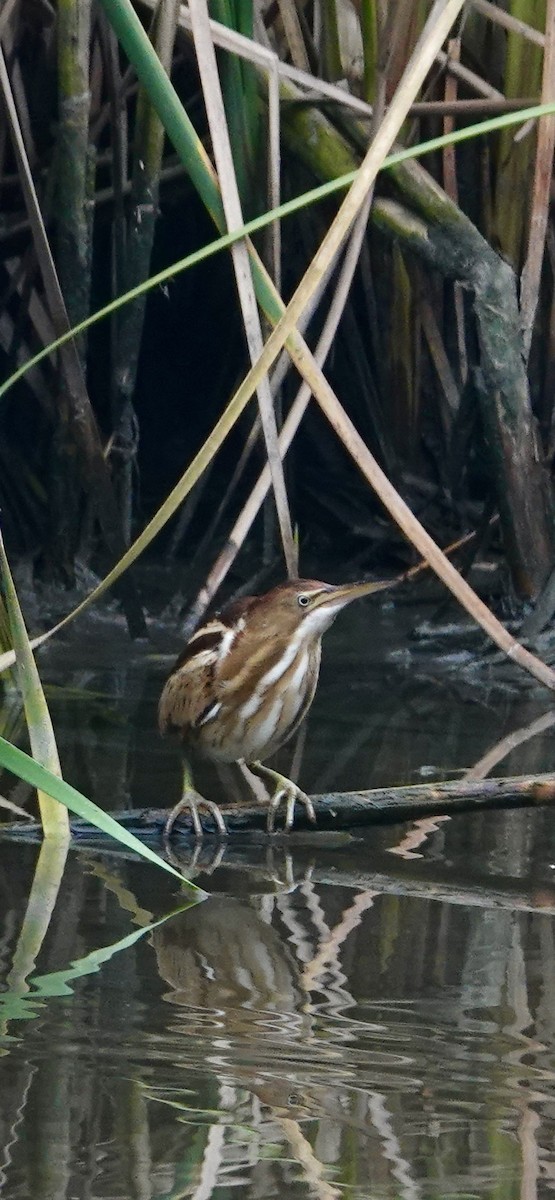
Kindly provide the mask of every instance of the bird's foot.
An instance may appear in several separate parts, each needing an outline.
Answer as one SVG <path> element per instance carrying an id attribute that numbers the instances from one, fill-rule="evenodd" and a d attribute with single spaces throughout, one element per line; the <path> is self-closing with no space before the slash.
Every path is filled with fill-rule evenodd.
<path id="1" fill-rule="evenodd" d="M 249 762 L 248 766 L 251 771 L 265 782 L 273 784 L 275 789 L 269 803 L 267 823 L 267 829 L 270 834 L 275 833 L 275 816 L 280 805 L 284 800 L 286 807 L 286 813 L 284 827 L 284 831 L 288 831 L 293 827 L 295 803 L 302 803 L 311 822 L 316 823 L 316 817 L 312 801 L 309 796 L 292 781 L 280 773 L 257 762 L 253 763 Z"/>
<path id="2" fill-rule="evenodd" d="M 171 811 L 165 824 L 163 833 L 164 841 L 168 842 L 171 836 L 175 822 L 182 812 L 190 811 L 195 838 L 199 840 L 203 838 L 204 833 L 198 809 L 203 809 L 212 816 L 218 834 L 222 837 L 226 837 L 228 833 L 223 816 L 217 804 L 192 791 L 187 791 L 182 796 L 180 800 Z"/>

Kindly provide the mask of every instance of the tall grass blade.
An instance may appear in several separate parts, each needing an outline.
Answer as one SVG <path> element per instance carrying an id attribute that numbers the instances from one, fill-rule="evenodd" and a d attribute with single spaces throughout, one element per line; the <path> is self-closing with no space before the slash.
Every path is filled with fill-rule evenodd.
<path id="1" fill-rule="evenodd" d="M 20 749 L 0 737 L 0 766 L 45 792 L 61 805 L 85 820 L 138 855 L 170 873 L 182 883 L 196 891 L 200 890 L 192 883 L 188 881 L 168 863 L 132 834 L 126 830 L 108 813 L 101 809 L 71 785 L 48 770 Z"/>
<path id="2" fill-rule="evenodd" d="M 324 77 L 327 80 L 334 82 L 341 79 L 343 73 L 342 68 L 337 7 L 336 0 L 321 0 L 322 28 L 321 59 Z"/>
<path id="3" fill-rule="evenodd" d="M 53 727 L 10 570 L 2 536 L 0 531 L 0 568 L 2 593 L 9 621 L 12 641 L 16 657 L 16 675 L 23 702 L 33 757 L 52 773 L 61 777 L 61 769 Z M 68 844 L 70 836 L 68 814 L 47 793 L 38 788 L 38 800 L 41 820 L 45 838 Z"/>
<path id="4" fill-rule="evenodd" d="M 14 953 L 11 967 L 6 981 L 8 992 L 13 991 L 19 994 L 28 990 L 27 980 L 32 971 L 48 930 L 58 897 L 68 852 L 67 843 L 46 839 L 40 848 L 24 918 Z"/>
<path id="5" fill-rule="evenodd" d="M 247 213 L 252 212 L 252 197 L 254 174 L 254 147 L 252 113 L 249 112 L 245 90 L 244 65 L 235 55 L 223 54 L 219 66 L 222 90 L 225 100 L 225 108 L 227 123 L 232 150 L 235 173 L 243 207 Z M 234 4 L 228 0 L 213 0 L 211 7 L 213 17 L 228 28 L 236 29 L 238 24 Z M 197 55 L 197 59 L 201 76 L 205 65 L 201 57 Z M 246 10 L 250 5 L 243 3 L 242 7 Z M 259 115 L 254 111 L 254 115 L 257 120 Z"/>
<path id="6" fill-rule="evenodd" d="M 378 35 L 378 21 L 377 6 L 374 0 L 361 0 L 360 11 L 361 30 L 363 45 L 363 97 L 370 105 L 374 99 L 378 70 L 378 54 L 379 50 Z"/>
<path id="7" fill-rule="evenodd" d="M 90 105 L 91 98 L 89 89 L 91 22 L 91 0 L 64 0 L 56 8 L 58 110 L 56 168 L 56 258 L 61 287 L 71 324 L 84 318 L 88 311 L 91 276 L 92 207 L 89 133 Z"/>

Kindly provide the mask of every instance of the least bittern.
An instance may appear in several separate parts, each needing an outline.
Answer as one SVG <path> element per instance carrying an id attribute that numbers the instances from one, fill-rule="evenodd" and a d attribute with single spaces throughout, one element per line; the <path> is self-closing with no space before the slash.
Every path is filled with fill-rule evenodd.
<path id="1" fill-rule="evenodd" d="M 316 820 L 312 802 L 292 781 L 262 765 L 259 760 L 269 757 L 294 734 L 312 703 L 319 676 L 322 636 L 340 610 L 353 600 L 384 588 L 388 584 L 368 582 L 335 586 L 312 580 L 296 580 L 280 585 L 264 595 L 239 599 L 201 626 L 188 641 L 165 685 L 159 702 L 159 724 L 162 735 L 173 732 L 210 762 L 245 762 L 252 772 L 275 787 L 268 810 L 268 831 L 273 832 L 276 811 L 283 799 L 286 804 L 285 830 L 292 828 L 295 803 L 302 802 L 311 821 Z M 187 791 L 168 817 L 164 833 L 169 836 L 177 816 L 188 807 L 197 837 L 203 835 L 198 808 L 209 810 L 221 834 L 227 833 L 223 816 L 215 803 Z"/>

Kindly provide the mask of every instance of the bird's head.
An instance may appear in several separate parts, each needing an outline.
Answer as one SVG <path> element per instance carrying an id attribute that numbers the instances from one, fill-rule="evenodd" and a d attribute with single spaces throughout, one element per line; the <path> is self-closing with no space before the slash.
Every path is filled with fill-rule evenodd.
<path id="1" fill-rule="evenodd" d="M 267 630 L 269 636 L 274 632 L 293 637 L 297 630 L 301 630 L 303 639 L 320 638 L 342 608 L 355 599 L 385 589 L 389 584 L 382 582 L 365 582 L 337 585 L 331 585 L 318 580 L 297 579 L 281 584 L 262 596 L 250 598 L 244 617 L 250 623 Z"/>

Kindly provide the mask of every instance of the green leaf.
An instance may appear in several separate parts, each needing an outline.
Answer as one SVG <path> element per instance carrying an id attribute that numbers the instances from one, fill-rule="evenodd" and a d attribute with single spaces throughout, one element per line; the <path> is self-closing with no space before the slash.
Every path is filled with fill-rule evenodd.
<path id="1" fill-rule="evenodd" d="M 13 580 L 2 536 L 0 531 L 0 585 L 9 622 L 12 643 L 16 656 L 16 676 L 23 702 L 33 757 L 56 775 L 61 776 L 61 769 L 53 726 Z M 70 834 L 67 814 L 52 799 L 50 795 L 39 789 L 38 794 L 39 810 L 45 838 L 52 837 L 59 841 L 69 842 Z"/>
<path id="2" fill-rule="evenodd" d="M 109 814 L 105 812 L 64 780 L 56 776 L 20 749 L 0 737 L 0 765 L 33 786 L 44 791 L 72 812 L 86 820 L 134 852 L 170 873 L 180 881 L 196 892 L 202 891 L 183 876 L 147 846 L 142 844 L 134 835 L 126 830 Z"/>

